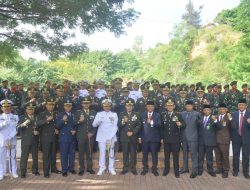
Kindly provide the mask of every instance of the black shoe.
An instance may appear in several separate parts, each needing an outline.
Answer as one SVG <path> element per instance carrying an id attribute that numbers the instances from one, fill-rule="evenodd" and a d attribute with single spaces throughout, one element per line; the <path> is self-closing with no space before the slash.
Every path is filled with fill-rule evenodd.
<path id="1" fill-rule="evenodd" d="M 190 179 L 191 177 L 192 179 L 197 177 L 197 173 L 193 173 L 190 175 Z"/>
<path id="2" fill-rule="evenodd" d="M 198 171 L 198 175 L 201 176 L 203 173 L 203 171 Z"/>
<path id="3" fill-rule="evenodd" d="M 92 170 L 87 170 L 87 172 L 91 174 L 95 174 L 95 171 L 91 169 Z"/>
<path id="4" fill-rule="evenodd" d="M 136 170 L 132 170 L 131 173 L 134 175 L 138 175 L 137 171 Z"/>
<path id="5" fill-rule="evenodd" d="M 32 172 L 32 174 L 36 175 L 34 176 L 39 176 L 40 174 L 37 170 L 36 172 Z"/>
<path id="6" fill-rule="evenodd" d="M 81 176 L 83 176 L 84 172 L 85 171 L 79 171 L 78 175 Z"/>
<path id="7" fill-rule="evenodd" d="M 128 170 L 121 170 L 123 171 L 119 174 L 122 175 L 126 175 L 124 174 L 128 173 Z"/>
<path id="8" fill-rule="evenodd" d="M 180 174 L 189 173 L 189 170 L 182 170 L 181 169 Z"/>
<path id="9" fill-rule="evenodd" d="M 46 178 L 49 178 L 49 174 L 44 174 L 45 179 Z"/>
<path id="10" fill-rule="evenodd" d="M 68 174 L 65 172 L 66 173 L 62 173 L 63 178 L 64 177 L 67 177 Z"/>
<path id="11" fill-rule="evenodd" d="M 62 172 L 58 170 L 52 170 L 51 173 L 61 174 Z"/>
<path id="12" fill-rule="evenodd" d="M 207 173 L 213 177 L 216 177 L 216 173 L 213 171 Z"/>
<path id="13" fill-rule="evenodd" d="M 175 174 L 175 175 L 176 178 L 180 178 L 180 175 L 179 174 Z"/>
<path id="14" fill-rule="evenodd" d="M 244 174 L 244 176 L 247 180 L 248 179 L 250 178 L 249 174 Z"/>
<path id="15" fill-rule="evenodd" d="M 228 178 L 228 172 L 223 172 L 222 174 L 222 178 Z"/>
<path id="16" fill-rule="evenodd" d="M 214 172 L 217 174 L 223 174 L 223 171 L 219 169 Z"/>
<path id="17" fill-rule="evenodd" d="M 75 172 L 77 171 L 73 170 L 69 172 L 73 175 L 77 173 Z"/>
<path id="18" fill-rule="evenodd" d="M 152 173 L 155 175 L 153 176 L 159 176 L 159 174 L 157 170 L 155 169 L 153 171 L 152 169 Z"/>
<path id="19" fill-rule="evenodd" d="M 238 176 L 238 172 L 234 171 L 233 174 L 234 177 L 237 177 Z"/>
<path id="20" fill-rule="evenodd" d="M 166 176 L 170 173 L 169 172 L 168 170 L 164 170 L 162 175 L 165 176 Z"/>
<path id="21" fill-rule="evenodd" d="M 141 173 L 142 176 L 144 176 L 149 172 L 147 170 L 143 170 Z"/>
<path id="22" fill-rule="evenodd" d="M 21 174 L 21 178 L 26 178 L 26 174 Z"/>

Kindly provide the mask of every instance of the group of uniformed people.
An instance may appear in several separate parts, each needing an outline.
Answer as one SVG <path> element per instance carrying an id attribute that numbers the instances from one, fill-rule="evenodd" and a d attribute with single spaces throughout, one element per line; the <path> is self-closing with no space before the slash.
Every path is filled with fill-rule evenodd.
<path id="1" fill-rule="evenodd" d="M 44 177 L 48 178 L 51 173 L 61 173 L 65 177 L 70 173 L 75 175 L 75 150 L 79 152 L 79 168 L 78 175 L 82 176 L 85 171 L 94 174 L 93 165 L 93 153 L 99 149 L 99 170 L 96 175 L 102 175 L 106 170 L 106 156 L 108 161 L 108 170 L 111 175 L 116 175 L 115 166 L 115 151 L 123 151 L 123 169 L 121 173 L 123 175 L 130 171 L 137 176 L 136 160 L 138 152 L 142 151 L 143 159 L 143 169 L 140 175 L 145 175 L 149 172 L 148 159 L 148 153 L 152 154 L 152 173 L 158 177 L 158 153 L 162 145 L 164 150 L 165 166 L 162 176 L 167 176 L 170 171 L 170 156 L 172 152 L 174 173 L 177 178 L 183 173 L 189 172 L 189 153 L 191 153 L 192 169 L 190 178 L 194 178 L 198 175 L 202 175 L 205 156 L 207 165 L 207 170 L 210 175 L 222 174 L 223 179 L 228 177 L 229 167 L 229 146 L 232 141 L 233 153 L 233 176 L 238 176 L 240 153 L 242 149 L 242 164 L 244 177 L 249 179 L 250 131 L 250 113 L 248 109 L 249 95 L 247 83 L 242 85 L 242 91 L 237 89 L 237 81 L 230 82 L 231 88 L 225 84 L 223 93 L 221 84 L 212 84 L 207 86 L 207 90 L 205 94 L 205 88 L 201 82 L 189 86 L 185 84 L 172 85 L 168 82 L 162 85 L 155 79 L 141 84 L 137 81 L 127 83 L 126 87 L 122 87 L 123 79 L 117 78 L 112 81 L 111 85 L 107 85 L 101 80 L 95 81 L 92 86 L 86 81 L 82 81 L 77 84 L 72 84 L 67 79 L 61 84 L 54 84 L 47 80 L 41 89 L 39 83 L 29 83 L 26 92 L 23 84 L 10 83 L 10 89 L 6 80 L 2 81 L 0 92 L 1 109 L 0 120 L 0 181 L 4 178 L 9 165 L 9 171 L 14 178 L 18 177 L 15 157 L 16 153 L 16 135 L 21 136 L 21 149 L 20 172 L 21 178 L 25 178 L 27 171 L 27 163 L 30 151 L 32 155 L 32 174 L 40 175 L 38 168 L 38 153 L 40 148 L 43 156 L 43 171 Z M 56 168 L 56 152 L 60 152 L 62 172 Z M 183 166 L 179 170 L 179 151 L 183 149 Z M 213 167 L 213 151 L 215 151 L 216 164 L 217 170 Z M 7 156 L 9 161 L 6 165 Z"/>

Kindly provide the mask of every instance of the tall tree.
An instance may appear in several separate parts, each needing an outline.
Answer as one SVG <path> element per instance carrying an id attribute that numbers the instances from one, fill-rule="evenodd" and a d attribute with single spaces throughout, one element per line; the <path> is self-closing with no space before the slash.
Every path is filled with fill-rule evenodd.
<path id="1" fill-rule="evenodd" d="M 35 51 L 40 51 L 45 54 L 50 56 L 51 58 L 55 58 L 62 54 L 67 55 L 85 50 L 86 50 L 86 44 L 82 42 L 78 44 L 68 44 L 70 38 L 74 36 L 74 29 L 80 29 L 82 33 L 89 35 L 96 31 L 101 31 L 106 29 L 117 35 L 124 33 L 124 27 L 132 24 L 138 16 L 139 13 L 132 9 L 124 9 L 123 6 L 126 3 L 132 3 L 134 0 L 18 0 L 1 0 L 0 5 L 0 43 L 6 43 L 14 48 L 21 49 L 26 47 Z"/>
<path id="2" fill-rule="evenodd" d="M 189 2 L 186 6 L 186 12 L 183 14 L 182 19 L 188 24 L 195 27 L 196 28 L 200 28 L 201 24 L 201 20 L 200 15 L 203 8 L 203 6 L 200 6 L 198 10 L 195 10 L 193 3 L 191 0 L 189 0 Z"/>

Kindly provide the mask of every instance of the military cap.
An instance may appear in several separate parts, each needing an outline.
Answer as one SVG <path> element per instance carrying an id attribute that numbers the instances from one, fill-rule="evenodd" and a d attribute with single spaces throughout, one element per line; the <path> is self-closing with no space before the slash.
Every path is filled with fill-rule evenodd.
<path id="1" fill-rule="evenodd" d="M 159 81 L 157 79 L 153 79 L 151 82 L 152 86 L 154 84 L 159 84 Z"/>
<path id="2" fill-rule="evenodd" d="M 169 90 L 169 86 L 165 84 L 166 85 L 163 85 L 161 86 L 162 90 L 167 91 L 165 90 Z"/>
<path id="3" fill-rule="evenodd" d="M 146 104 L 147 105 L 155 105 L 154 101 L 152 100 L 148 100 Z"/>
<path id="4" fill-rule="evenodd" d="M 170 106 L 174 105 L 174 101 L 170 98 L 171 99 L 168 99 L 166 103 L 165 104 L 165 105 Z"/>
<path id="5" fill-rule="evenodd" d="M 56 88 L 56 90 L 60 92 L 64 92 L 64 86 L 60 84 L 60 86 L 59 84 Z"/>
<path id="6" fill-rule="evenodd" d="M 87 89 L 89 91 L 95 91 L 94 85 L 89 85 Z"/>
<path id="7" fill-rule="evenodd" d="M 186 86 L 182 86 L 180 89 L 180 92 L 187 92 L 188 91 Z"/>
<path id="8" fill-rule="evenodd" d="M 135 80 L 131 83 L 134 85 L 140 85 L 140 82 L 137 80 Z"/>
<path id="9" fill-rule="evenodd" d="M 91 101 L 90 97 L 83 97 L 81 101 L 83 103 L 90 103 Z"/>
<path id="10" fill-rule="evenodd" d="M 41 90 L 42 93 L 45 94 L 49 94 L 49 92 L 47 88 L 45 87 L 44 86 Z"/>
<path id="11" fill-rule="evenodd" d="M 225 84 L 223 87 L 225 90 L 225 88 L 229 88 L 229 84 Z"/>
<path id="12" fill-rule="evenodd" d="M 107 85 L 105 89 L 107 92 L 113 92 L 113 89 L 111 85 Z"/>
<path id="13" fill-rule="evenodd" d="M 25 109 L 33 109 L 34 110 L 36 106 L 34 103 L 28 103 L 25 107 Z"/>
<path id="14" fill-rule="evenodd" d="M 192 84 L 191 83 L 190 88 L 195 87 L 195 84 Z"/>
<path id="15" fill-rule="evenodd" d="M 64 106 L 71 106 L 72 105 L 72 101 L 70 99 L 66 99 L 64 102 Z"/>
<path id="16" fill-rule="evenodd" d="M 210 104 L 204 104 L 203 109 L 211 109 L 211 108 Z"/>
<path id="17" fill-rule="evenodd" d="M 55 105 L 55 99 L 53 98 L 48 98 L 46 102 L 46 104 L 51 105 Z"/>
<path id="18" fill-rule="evenodd" d="M 125 103 L 127 105 L 132 105 L 132 107 L 135 103 L 134 100 L 130 99 L 128 100 L 126 100 Z"/>
<path id="19" fill-rule="evenodd" d="M 114 83 L 122 83 L 124 81 L 120 78 L 115 78 L 114 81 Z"/>
<path id="20" fill-rule="evenodd" d="M 196 87 L 202 86 L 202 82 L 197 82 L 196 85 Z"/>
<path id="21" fill-rule="evenodd" d="M 204 86 L 198 86 L 196 89 L 196 91 L 204 91 L 204 89 L 205 91 Z"/>
<path id="22" fill-rule="evenodd" d="M 141 85 L 140 88 L 142 92 L 144 91 L 148 91 L 148 88 L 145 87 L 145 85 Z"/>
<path id="23" fill-rule="evenodd" d="M 237 81 L 232 81 L 230 84 L 231 86 L 236 85 L 237 85 Z"/>
<path id="24" fill-rule="evenodd" d="M 0 104 L 2 107 L 8 107 L 14 104 L 13 103 L 11 100 L 5 99 L 1 101 Z"/>
<path id="25" fill-rule="evenodd" d="M 194 102 L 191 100 L 187 100 L 185 103 L 185 105 L 194 105 Z"/>
<path id="26" fill-rule="evenodd" d="M 102 105 L 105 106 L 111 106 L 112 105 L 112 101 L 108 99 L 104 99 L 102 102 Z"/>
<path id="27" fill-rule="evenodd" d="M 221 103 L 217 106 L 220 108 L 227 108 L 226 104 L 225 103 Z"/>
<path id="28" fill-rule="evenodd" d="M 242 98 L 240 99 L 239 99 L 238 103 L 245 103 L 246 104 L 247 103 L 246 99 Z"/>
<path id="29" fill-rule="evenodd" d="M 121 89 L 123 90 L 121 91 L 125 92 L 129 92 L 129 89 L 126 87 L 125 87 Z"/>
<path id="30" fill-rule="evenodd" d="M 248 84 L 244 83 L 243 85 L 242 83 L 242 88 L 244 88 L 248 87 Z"/>

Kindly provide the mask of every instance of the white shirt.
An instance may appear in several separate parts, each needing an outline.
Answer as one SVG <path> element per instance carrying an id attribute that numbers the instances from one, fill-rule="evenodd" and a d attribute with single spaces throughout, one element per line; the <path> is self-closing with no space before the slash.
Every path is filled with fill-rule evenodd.
<path id="1" fill-rule="evenodd" d="M 19 119 L 18 116 L 11 113 L 7 114 L 3 113 L 1 114 L 0 115 L 0 147 L 7 146 L 9 140 L 12 145 L 16 145 L 16 133 L 17 135 L 16 127 L 18 123 Z"/>
<path id="2" fill-rule="evenodd" d="M 131 92 L 130 90 L 129 97 L 130 98 L 131 98 L 136 102 L 139 98 L 143 97 L 142 92 L 138 90 L 132 90 Z"/>
<path id="3" fill-rule="evenodd" d="M 81 97 L 85 97 L 89 95 L 88 90 L 86 89 L 80 89 L 79 92 L 79 96 Z"/>
<path id="4" fill-rule="evenodd" d="M 100 99 L 106 96 L 107 94 L 107 92 L 103 89 L 96 89 L 95 94 L 95 96 L 99 99 Z"/>
<path id="5" fill-rule="evenodd" d="M 94 126 L 92 127 L 98 127 L 96 141 L 101 142 L 105 142 L 112 139 L 113 142 L 117 141 L 117 139 L 116 134 L 118 130 L 118 125 L 117 127 L 118 121 L 118 117 L 116 113 L 114 112 L 108 111 L 110 112 L 101 111 L 103 112 L 98 112 L 96 116 L 92 125 Z"/>

